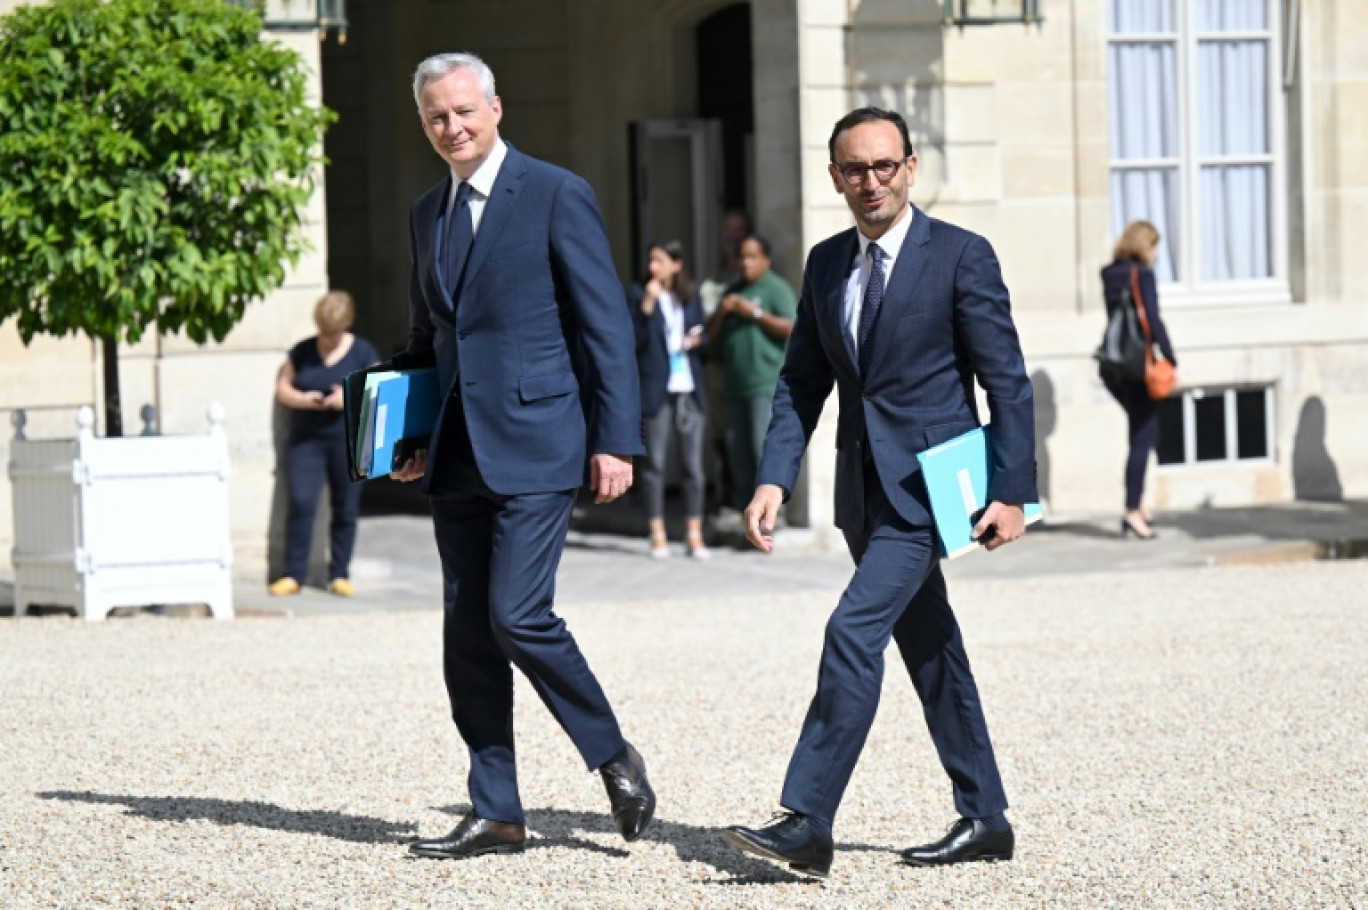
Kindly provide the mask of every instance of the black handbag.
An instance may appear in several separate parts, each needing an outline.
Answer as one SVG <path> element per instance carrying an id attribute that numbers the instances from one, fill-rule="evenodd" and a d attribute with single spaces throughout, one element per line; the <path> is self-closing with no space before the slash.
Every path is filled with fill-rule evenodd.
<path id="1" fill-rule="evenodd" d="M 1093 355 L 1104 371 L 1123 379 L 1141 381 L 1145 377 L 1146 354 L 1149 344 L 1146 334 L 1140 323 L 1130 288 L 1123 287 L 1119 304 L 1109 317 L 1101 343 Z"/>

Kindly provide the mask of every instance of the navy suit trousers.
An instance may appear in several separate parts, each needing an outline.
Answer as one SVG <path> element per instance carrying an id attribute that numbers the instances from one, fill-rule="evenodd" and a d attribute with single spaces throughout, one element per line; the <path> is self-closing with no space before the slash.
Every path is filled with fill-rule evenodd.
<path id="1" fill-rule="evenodd" d="M 787 773 L 780 804 L 830 827 L 873 722 L 880 697 L 886 649 L 891 638 L 896 642 L 923 707 L 926 723 L 943 766 L 952 781 L 956 808 L 963 817 L 990 818 L 1006 810 L 1007 804 L 980 701 L 959 628 L 948 601 L 933 528 L 911 526 L 890 507 L 872 465 L 865 464 L 866 522 L 858 532 L 847 531 L 845 539 L 858 567 L 827 624 L 817 688 Z"/>
<path id="2" fill-rule="evenodd" d="M 611 706 L 563 620 L 553 611 L 555 575 L 561 557 L 576 491 L 501 496 L 490 491 L 479 476 L 458 399 L 448 406 L 439 447 L 443 457 L 433 477 L 431 506 L 444 579 L 444 674 L 454 720 L 470 754 L 469 789 L 473 810 L 480 818 L 520 824 L 525 820 L 518 792 L 514 750 L 512 665 L 517 665 L 570 738 L 590 770 L 601 767 L 625 745 Z"/>

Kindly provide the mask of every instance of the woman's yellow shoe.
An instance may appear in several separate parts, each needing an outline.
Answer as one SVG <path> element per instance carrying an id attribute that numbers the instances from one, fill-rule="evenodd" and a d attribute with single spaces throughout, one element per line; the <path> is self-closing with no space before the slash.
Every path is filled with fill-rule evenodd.
<path id="1" fill-rule="evenodd" d="M 355 595 L 355 589 L 348 579 L 344 578 L 336 578 L 330 582 L 328 588 L 329 592 L 335 595 L 345 597 L 351 597 Z"/>
<path id="2" fill-rule="evenodd" d="M 280 596 L 291 595 L 299 593 L 301 589 L 301 585 L 294 578 L 287 576 L 280 578 L 268 586 L 268 592 L 274 596 Z"/>

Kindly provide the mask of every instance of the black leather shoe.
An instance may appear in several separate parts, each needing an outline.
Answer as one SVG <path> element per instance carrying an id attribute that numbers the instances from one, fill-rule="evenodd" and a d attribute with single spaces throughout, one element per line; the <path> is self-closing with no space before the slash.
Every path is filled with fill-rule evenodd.
<path id="1" fill-rule="evenodd" d="M 628 742 L 617 755 L 599 769 L 607 791 L 614 819 L 623 838 L 628 841 L 636 840 L 645 830 L 652 820 L 656 805 L 656 798 L 647 778 L 644 761 L 634 747 Z"/>
<path id="2" fill-rule="evenodd" d="M 1004 831 L 990 831 L 981 819 L 960 818 L 943 838 L 933 843 L 906 849 L 901 854 L 901 862 L 917 866 L 935 866 L 971 861 L 1004 861 L 1012 859 L 1014 850 L 1014 832 L 1009 825 Z"/>
<path id="3" fill-rule="evenodd" d="M 778 814 L 770 823 L 758 830 L 735 825 L 726 829 L 724 836 L 729 843 L 743 851 L 768 859 L 787 863 L 792 870 L 812 876 L 824 878 L 828 876 L 833 856 L 833 840 L 819 834 L 805 815 L 787 811 Z"/>
<path id="4" fill-rule="evenodd" d="M 524 825 L 492 821 L 479 818 L 472 813 L 467 813 L 453 831 L 443 838 L 416 841 L 410 844 L 409 851 L 415 855 L 444 859 L 461 859 L 490 854 L 523 853 L 525 842 L 525 830 Z"/>

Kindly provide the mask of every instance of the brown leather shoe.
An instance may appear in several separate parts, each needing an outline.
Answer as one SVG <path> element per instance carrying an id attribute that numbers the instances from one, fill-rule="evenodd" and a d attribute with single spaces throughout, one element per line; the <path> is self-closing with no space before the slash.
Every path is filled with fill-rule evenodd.
<path id="1" fill-rule="evenodd" d="M 506 854 L 523 852 L 526 838 L 524 825 L 486 820 L 479 818 L 472 813 L 467 813 L 453 831 L 443 838 L 416 841 L 410 844 L 409 849 L 414 855 L 443 859 L 462 859 L 488 854 Z"/>

